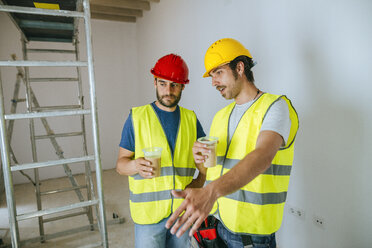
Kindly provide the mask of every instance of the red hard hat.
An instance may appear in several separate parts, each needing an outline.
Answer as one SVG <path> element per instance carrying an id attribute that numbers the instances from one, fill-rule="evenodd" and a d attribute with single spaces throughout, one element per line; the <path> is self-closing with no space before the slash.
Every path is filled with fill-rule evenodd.
<path id="1" fill-rule="evenodd" d="M 184 60 L 178 55 L 172 54 L 168 54 L 159 59 L 155 65 L 154 68 L 151 69 L 151 73 L 155 76 L 178 83 L 183 84 L 187 84 L 189 83 L 188 74 L 188 68 Z"/>

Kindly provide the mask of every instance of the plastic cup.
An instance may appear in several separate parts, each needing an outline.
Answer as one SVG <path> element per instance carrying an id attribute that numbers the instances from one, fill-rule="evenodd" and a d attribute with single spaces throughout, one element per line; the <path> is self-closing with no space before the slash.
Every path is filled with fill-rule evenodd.
<path id="1" fill-rule="evenodd" d="M 161 156 L 162 148 L 160 147 L 149 147 L 143 149 L 145 159 L 151 162 L 151 167 L 154 168 L 154 177 L 159 177 L 161 174 Z"/>
<path id="2" fill-rule="evenodd" d="M 218 139 L 218 137 L 209 136 L 205 136 L 198 139 L 198 142 L 205 144 L 207 144 L 207 148 L 209 148 L 211 152 L 209 153 L 202 153 L 202 155 L 207 155 L 208 157 L 205 162 L 203 166 L 208 168 L 216 166 L 217 162 L 216 150 Z"/>

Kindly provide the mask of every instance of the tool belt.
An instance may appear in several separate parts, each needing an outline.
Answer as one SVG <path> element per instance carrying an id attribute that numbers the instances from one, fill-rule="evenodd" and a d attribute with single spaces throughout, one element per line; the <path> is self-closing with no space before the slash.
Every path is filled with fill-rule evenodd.
<path id="1" fill-rule="evenodd" d="M 208 216 L 194 234 L 194 237 L 197 242 L 198 246 L 201 248 L 227 248 L 227 246 L 224 242 L 218 235 L 217 229 L 218 219 L 217 219 L 213 216 Z"/>

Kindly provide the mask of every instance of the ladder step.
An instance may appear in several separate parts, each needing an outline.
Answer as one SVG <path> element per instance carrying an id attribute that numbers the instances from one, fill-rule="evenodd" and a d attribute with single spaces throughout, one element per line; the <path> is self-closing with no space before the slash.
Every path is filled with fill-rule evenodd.
<path id="1" fill-rule="evenodd" d="M 53 190 L 41 192 L 40 193 L 41 196 L 46 195 L 52 194 L 65 192 L 72 191 L 78 189 L 83 189 L 88 187 L 85 185 L 81 186 L 71 187 L 55 190 Z"/>
<path id="2" fill-rule="evenodd" d="M 54 81 L 59 82 L 63 82 L 78 81 L 78 78 L 30 78 L 29 81 L 32 82 L 52 82 Z"/>
<path id="3" fill-rule="evenodd" d="M 61 133 L 57 134 L 43 135 L 37 135 L 36 134 L 35 139 L 46 139 L 50 138 L 65 137 L 78 136 L 83 135 L 83 132 L 71 132 L 69 133 Z"/>
<path id="4" fill-rule="evenodd" d="M 83 107 L 80 105 L 60 105 L 58 106 L 51 106 L 37 107 L 33 107 L 33 110 L 36 111 L 42 111 L 59 110 L 69 110 L 76 109 L 80 109 Z"/>
<path id="5" fill-rule="evenodd" d="M 21 66 L 28 67 L 37 66 L 56 67 L 81 67 L 88 66 L 88 63 L 84 61 L 30 61 L 21 60 L 17 61 L 0 61 L 0 66 L 9 66 L 14 67 Z"/>
<path id="6" fill-rule="evenodd" d="M 26 7 L 14 6 L 4 5 L 0 5 L 0 11 L 16 13 L 22 13 L 33 14 L 44 15 L 57 16 L 74 17 L 78 17 L 83 18 L 85 13 L 76 11 L 59 10 L 43 9 Z"/>
<path id="7" fill-rule="evenodd" d="M 59 22 L 53 21 L 54 22 L 48 21 L 28 20 L 20 19 L 18 22 L 19 27 L 23 28 L 24 29 L 43 29 L 48 31 L 52 30 L 54 31 L 58 30 L 65 31 L 73 31 L 74 29 L 74 24 L 72 23 Z"/>
<path id="8" fill-rule="evenodd" d="M 73 38 L 72 37 L 66 38 L 54 38 L 56 37 L 51 38 L 39 36 L 31 36 L 30 38 L 29 36 L 29 41 L 33 41 L 48 42 L 58 42 L 67 43 L 71 43 L 73 42 Z"/>
<path id="9" fill-rule="evenodd" d="M 18 99 L 11 99 L 11 102 L 17 103 L 20 102 L 24 102 L 27 100 L 25 98 L 22 98 Z"/>
<path id="10" fill-rule="evenodd" d="M 39 211 L 32 212 L 24 214 L 17 215 L 17 221 L 19 221 L 37 217 L 63 212 L 79 208 L 86 207 L 98 204 L 99 201 L 97 200 L 88 200 L 90 201 L 86 201 L 77 203 L 71 205 L 54 208 L 47 209 Z"/>
<path id="11" fill-rule="evenodd" d="M 55 221 L 57 220 L 64 219 L 68 218 L 82 215 L 87 214 L 87 211 L 80 211 L 82 212 L 78 212 L 65 215 L 55 217 L 44 219 L 43 220 L 44 223 L 49 222 Z"/>
<path id="12" fill-rule="evenodd" d="M 53 117 L 66 116 L 80 115 L 87 114 L 91 114 L 91 110 L 87 109 L 83 110 L 73 110 L 65 111 L 67 110 L 61 111 L 39 112 L 28 113 L 18 114 L 12 114 L 4 115 L 4 118 L 7 120 L 26 119 L 37 118 Z"/>
<path id="13" fill-rule="evenodd" d="M 75 54 L 75 50 L 56 49 L 27 49 L 27 52 L 32 53 L 68 53 Z"/>
<path id="14" fill-rule="evenodd" d="M 74 158 L 55 160 L 43 162 L 40 162 L 23 164 L 17 165 L 19 164 L 13 165 L 11 167 L 11 171 L 16 171 L 30 169 L 46 167 L 54 166 L 59 165 L 74 163 L 89 161 L 91 161 L 95 159 L 95 156 L 91 155 L 93 156 L 87 156 Z"/>

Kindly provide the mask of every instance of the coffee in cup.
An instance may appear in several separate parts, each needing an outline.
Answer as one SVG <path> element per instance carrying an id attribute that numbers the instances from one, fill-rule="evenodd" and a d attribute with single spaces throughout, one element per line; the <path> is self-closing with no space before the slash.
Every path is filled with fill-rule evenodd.
<path id="1" fill-rule="evenodd" d="M 210 153 L 202 153 L 202 155 L 207 156 L 208 156 L 204 163 L 204 167 L 206 167 L 208 168 L 216 166 L 217 162 L 216 150 L 218 139 L 218 137 L 206 136 L 198 139 L 198 142 L 205 144 L 207 144 L 207 148 L 210 149 Z"/>
<path id="2" fill-rule="evenodd" d="M 162 148 L 160 147 L 149 147 L 143 149 L 145 159 L 151 162 L 150 168 L 151 166 L 153 169 L 154 177 L 159 177 L 161 174 L 161 156 Z"/>

